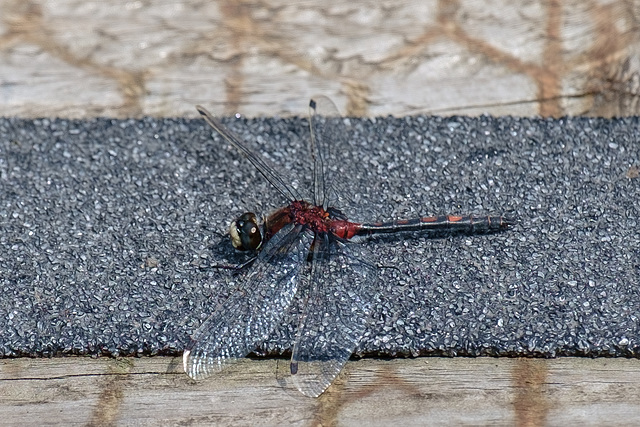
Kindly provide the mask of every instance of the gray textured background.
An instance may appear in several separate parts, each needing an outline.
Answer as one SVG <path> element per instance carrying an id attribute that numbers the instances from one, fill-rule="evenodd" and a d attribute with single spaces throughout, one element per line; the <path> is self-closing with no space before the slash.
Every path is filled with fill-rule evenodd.
<path id="1" fill-rule="evenodd" d="M 367 241 L 376 263 L 398 267 L 379 269 L 381 296 L 360 352 L 384 355 L 410 354 L 507 355 L 637 355 L 640 348 L 640 308 L 639 277 L 640 124 L 636 118 L 622 119 L 437 118 L 413 117 L 397 119 L 351 119 L 353 151 L 346 157 L 360 159 L 353 183 L 361 188 L 363 220 L 447 213 L 508 214 L 519 222 L 511 231 L 492 235 L 431 238 L 419 233 Z M 236 285 L 238 276 L 209 265 L 243 262 L 245 255 L 234 252 L 224 233 L 231 218 L 248 209 L 261 213 L 285 203 L 245 160 L 199 120 L 145 118 L 141 120 L 94 119 L 85 121 L 0 119 L 0 355 L 103 354 L 179 354 L 189 336 Z M 306 120 L 293 118 L 226 121 L 254 149 L 269 153 L 285 174 L 306 175 Z M 296 319 L 291 313 L 260 350 L 275 354 L 290 347 Z"/>

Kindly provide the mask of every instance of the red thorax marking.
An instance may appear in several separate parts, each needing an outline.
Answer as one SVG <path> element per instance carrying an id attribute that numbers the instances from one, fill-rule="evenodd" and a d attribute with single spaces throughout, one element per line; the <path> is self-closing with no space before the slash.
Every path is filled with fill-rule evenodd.
<path id="1" fill-rule="evenodd" d="M 340 238 L 345 239 L 350 239 L 356 235 L 360 229 L 362 225 L 344 220 L 332 220 L 326 210 L 319 206 L 314 206 L 306 201 L 294 201 L 290 205 L 277 210 L 270 215 L 265 222 L 268 238 L 272 236 L 288 223 L 295 222 L 296 224 L 305 225 L 314 232 L 323 233 L 331 233 Z"/>

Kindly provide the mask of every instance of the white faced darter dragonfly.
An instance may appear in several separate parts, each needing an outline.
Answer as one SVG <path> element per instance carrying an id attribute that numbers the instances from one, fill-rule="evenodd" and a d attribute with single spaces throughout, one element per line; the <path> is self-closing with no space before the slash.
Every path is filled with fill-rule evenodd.
<path id="1" fill-rule="evenodd" d="M 323 393 L 336 377 L 364 335 L 377 292 L 376 285 L 377 268 L 358 237 L 381 233 L 391 233 L 424 230 L 472 234 L 502 231 L 510 226 L 512 221 L 500 216 L 445 215 L 377 223 L 353 223 L 338 208 L 356 192 L 333 162 L 340 162 L 342 150 L 349 150 L 348 137 L 340 126 L 342 120 L 335 105 L 327 97 L 316 97 L 310 101 L 310 126 L 313 181 L 307 198 L 261 157 L 252 152 L 219 120 L 202 107 L 196 107 L 207 123 L 229 143 L 241 152 L 278 192 L 288 200 L 288 204 L 267 216 L 260 226 L 254 213 L 245 213 L 231 223 L 230 232 L 233 246 L 238 250 L 256 251 L 255 260 L 242 272 L 239 287 L 197 330 L 184 351 L 183 360 L 185 372 L 193 379 L 204 379 L 254 350 L 277 328 L 297 293 L 305 299 L 292 352 L 290 367 L 292 381 L 304 395 L 316 397 Z"/>

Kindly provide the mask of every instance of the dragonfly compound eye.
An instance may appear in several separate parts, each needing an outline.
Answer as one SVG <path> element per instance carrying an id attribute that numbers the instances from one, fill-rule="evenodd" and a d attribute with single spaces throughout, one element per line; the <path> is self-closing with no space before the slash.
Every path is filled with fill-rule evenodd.
<path id="1" fill-rule="evenodd" d="M 262 242 L 262 237 L 255 213 L 247 212 L 232 222 L 229 229 L 229 233 L 234 247 L 239 250 L 257 250 Z"/>

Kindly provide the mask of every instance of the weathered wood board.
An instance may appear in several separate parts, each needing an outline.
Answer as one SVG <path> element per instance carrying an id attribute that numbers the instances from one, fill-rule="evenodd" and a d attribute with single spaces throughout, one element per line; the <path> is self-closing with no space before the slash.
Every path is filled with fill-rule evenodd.
<path id="1" fill-rule="evenodd" d="M 161 116 L 196 116 L 194 104 L 207 105 L 215 114 L 276 115 L 306 115 L 306 102 L 311 95 L 322 93 L 334 99 L 345 114 L 356 116 L 417 113 L 519 115 L 636 115 L 640 110 L 640 33 L 637 29 L 640 13 L 636 0 L 538 0 L 523 2 L 477 0 L 445 1 L 324 1 L 284 2 L 280 0 L 154 1 L 0 0 L 0 115 L 86 117 L 101 115 L 116 117 L 148 115 Z"/>
<path id="2" fill-rule="evenodd" d="M 7 359 L 0 361 L 0 424 L 5 425 L 379 425 L 501 425 L 508 426 L 577 425 L 640 425 L 640 360 L 562 358 L 558 359 L 426 358 L 387 361 L 370 359 L 350 362 L 337 382 L 317 400 L 305 397 L 286 384 L 286 377 L 279 374 L 286 369 L 287 362 L 282 360 L 245 360 L 209 380 L 194 382 L 183 373 L 180 358 L 158 357 L 152 358 L 98 359 L 74 357 L 46 359 Z"/>

